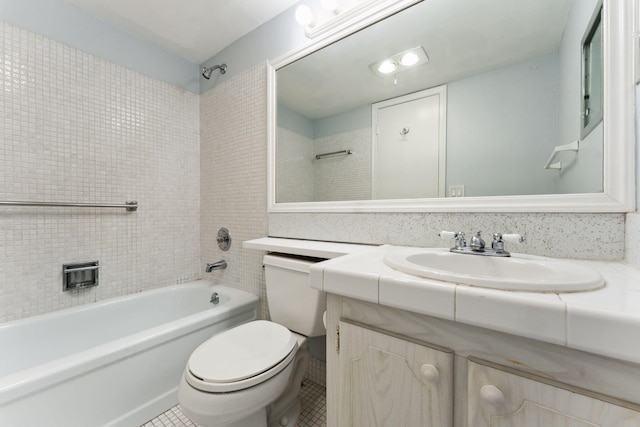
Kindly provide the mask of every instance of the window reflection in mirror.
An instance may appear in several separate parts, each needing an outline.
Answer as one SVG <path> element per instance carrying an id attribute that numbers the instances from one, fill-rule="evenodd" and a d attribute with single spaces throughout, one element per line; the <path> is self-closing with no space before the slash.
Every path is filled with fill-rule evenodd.
<path id="1" fill-rule="evenodd" d="M 447 86 L 445 183 L 442 197 L 460 197 L 593 193 L 603 192 L 603 120 L 590 120 L 591 129 L 578 154 L 571 152 L 559 154 L 557 159 L 563 163 L 563 170 L 545 170 L 544 165 L 556 146 L 583 139 L 580 103 L 583 37 L 596 10 L 603 4 L 598 0 L 537 0 L 533 2 L 515 2 L 511 0 L 431 0 L 423 2 L 281 68 L 276 71 L 277 88 L 276 177 L 276 203 L 372 199 L 372 141 L 375 130 L 372 124 L 372 105 L 431 88 Z M 415 47 L 421 47 L 429 59 L 415 68 L 381 77 L 371 70 L 373 64 Z M 599 32 L 592 37 L 589 108 L 602 105 L 602 67 L 595 64 L 595 42 L 602 39 Z M 350 149 L 354 154 L 316 160 L 315 155 Z M 394 135 L 403 143 L 402 129 L 414 129 L 410 123 L 398 123 Z M 598 61 L 602 63 L 602 43 Z"/>
<path id="2" fill-rule="evenodd" d="M 601 19 L 601 8 L 594 21 L 585 34 L 582 50 L 583 54 L 582 63 L 583 68 L 582 89 L 582 125 L 581 138 L 585 138 L 595 127 L 602 119 L 603 115 L 602 102 L 603 94 L 602 75 L 603 55 L 602 42 Z"/>

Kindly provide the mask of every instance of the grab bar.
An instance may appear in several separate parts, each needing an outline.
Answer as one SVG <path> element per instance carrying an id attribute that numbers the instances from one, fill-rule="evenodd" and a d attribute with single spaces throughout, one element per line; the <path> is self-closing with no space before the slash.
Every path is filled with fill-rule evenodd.
<path id="1" fill-rule="evenodd" d="M 562 170 L 562 162 L 557 162 L 552 164 L 552 162 L 555 157 L 557 153 L 564 151 L 572 151 L 576 152 L 579 151 L 579 141 L 577 140 L 571 143 L 558 146 L 555 147 L 552 153 L 544 167 L 544 169 L 553 169 Z"/>
<path id="2" fill-rule="evenodd" d="M 351 149 L 344 149 L 346 150 L 341 150 L 327 153 L 319 154 L 318 154 L 314 157 L 317 159 L 321 159 L 329 156 L 340 155 L 349 155 L 354 153 Z"/>
<path id="3" fill-rule="evenodd" d="M 125 208 L 127 212 L 132 212 L 138 210 L 138 205 L 137 201 L 129 201 L 124 204 L 105 204 L 83 203 L 74 203 L 52 202 L 41 202 L 19 201 L 0 201 L 0 206 L 23 206 L 46 207 L 78 207 L 101 208 Z"/>

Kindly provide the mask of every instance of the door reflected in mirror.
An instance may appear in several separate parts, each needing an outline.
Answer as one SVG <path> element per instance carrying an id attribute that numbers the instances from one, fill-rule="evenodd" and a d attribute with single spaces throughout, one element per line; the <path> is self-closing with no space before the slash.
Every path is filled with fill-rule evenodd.
<path id="1" fill-rule="evenodd" d="M 276 70 L 277 96 L 275 166 L 277 203 L 440 197 L 460 197 L 595 193 L 603 192 L 603 120 L 591 120 L 589 133 L 583 133 L 583 109 L 596 110 L 603 102 L 592 91 L 602 90 L 602 42 L 599 60 L 596 42 L 603 32 L 590 31 L 601 4 L 598 0 L 537 0 L 533 3 L 508 0 L 426 0 Z M 428 115 L 400 113 L 407 118 L 394 123 L 394 141 L 399 150 L 408 141 L 431 151 L 438 160 L 422 163 L 426 173 L 417 178 L 405 178 L 409 165 L 406 158 L 420 158 L 419 148 L 382 166 L 376 162 L 396 151 L 381 152 L 376 144 L 381 131 L 377 121 L 380 103 L 403 104 L 404 97 L 432 88 L 444 88 L 436 119 Z M 562 169 L 544 169 L 545 163 L 556 146 L 567 144 L 580 139 L 580 151 L 559 153 Z M 582 81 L 585 34 L 590 34 L 589 104 L 585 108 Z M 407 191 L 416 180 L 429 180 L 427 187 L 436 189 L 427 195 Z M 403 53 L 416 48 L 421 54 L 414 66 L 404 64 Z M 422 142 L 417 141 L 413 129 L 437 126 L 436 132 L 426 132 Z M 350 155 L 315 156 L 350 149 Z M 384 169 L 386 176 L 377 176 Z"/>

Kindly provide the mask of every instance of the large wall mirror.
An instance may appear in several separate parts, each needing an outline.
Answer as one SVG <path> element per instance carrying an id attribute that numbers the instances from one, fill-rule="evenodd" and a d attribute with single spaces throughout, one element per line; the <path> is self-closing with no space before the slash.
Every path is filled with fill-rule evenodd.
<path id="1" fill-rule="evenodd" d="M 360 22 L 358 31 L 340 30 L 273 62 L 270 71 L 270 212 L 362 211 L 497 211 L 620 212 L 634 210 L 634 114 L 632 1 L 588 0 L 408 0 L 400 1 Z M 602 114 L 589 116 L 585 127 L 585 106 Z"/>

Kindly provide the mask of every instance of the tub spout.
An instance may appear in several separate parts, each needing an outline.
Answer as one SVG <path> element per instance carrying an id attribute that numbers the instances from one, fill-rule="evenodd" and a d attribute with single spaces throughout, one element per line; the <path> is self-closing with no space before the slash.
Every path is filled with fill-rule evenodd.
<path id="1" fill-rule="evenodd" d="M 208 263 L 205 270 L 208 274 L 209 273 L 215 270 L 225 269 L 227 266 L 226 260 L 222 260 L 220 261 L 209 264 Z"/>

